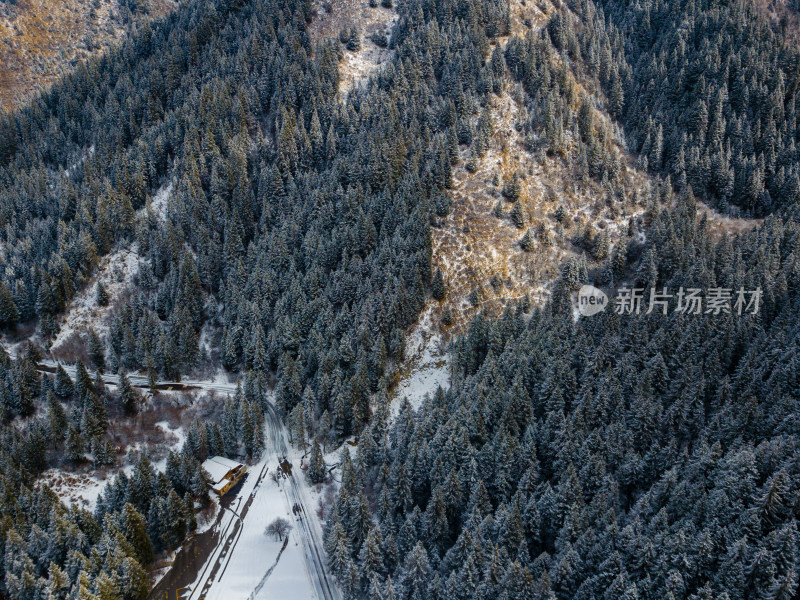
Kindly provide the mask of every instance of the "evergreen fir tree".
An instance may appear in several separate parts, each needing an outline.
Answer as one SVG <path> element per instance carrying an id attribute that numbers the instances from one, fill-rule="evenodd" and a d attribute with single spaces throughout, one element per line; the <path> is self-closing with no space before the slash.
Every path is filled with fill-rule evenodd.
<path id="1" fill-rule="evenodd" d="M 98 306 L 103 307 L 107 306 L 109 302 L 109 298 L 108 293 L 105 287 L 101 281 L 96 284 L 96 293 L 95 297 Z"/>
<path id="2" fill-rule="evenodd" d="M 322 483 L 326 477 L 326 467 L 320 446 L 317 440 L 315 438 L 312 448 L 311 455 L 309 461 L 309 467 L 307 471 L 307 477 L 312 484 Z"/>
<path id="3" fill-rule="evenodd" d="M 88 349 L 89 357 L 96 370 L 101 374 L 105 368 L 105 348 L 103 343 L 93 328 L 89 332 Z"/>
<path id="4" fill-rule="evenodd" d="M 131 415 L 138 412 L 141 399 L 137 391 L 134 389 L 125 373 L 121 372 L 119 375 L 119 393 L 118 395 L 120 404 L 127 415 Z"/>

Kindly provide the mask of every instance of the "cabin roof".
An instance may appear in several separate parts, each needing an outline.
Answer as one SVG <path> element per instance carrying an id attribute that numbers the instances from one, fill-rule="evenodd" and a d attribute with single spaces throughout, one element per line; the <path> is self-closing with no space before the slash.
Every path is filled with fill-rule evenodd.
<path id="1" fill-rule="evenodd" d="M 218 483 L 224 479 L 229 472 L 242 466 L 241 464 L 227 458 L 219 456 L 209 458 L 203 462 L 202 467 L 209 475 L 211 479 L 214 483 Z"/>

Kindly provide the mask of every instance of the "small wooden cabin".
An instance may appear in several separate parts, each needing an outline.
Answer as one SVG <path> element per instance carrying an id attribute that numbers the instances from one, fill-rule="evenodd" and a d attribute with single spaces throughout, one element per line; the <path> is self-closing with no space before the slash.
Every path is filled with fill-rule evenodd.
<path id="1" fill-rule="evenodd" d="M 223 496 L 241 480 L 247 470 L 245 465 L 221 456 L 217 456 L 209 458 L 203 462 L 202 467 L 205 472 L 207 480 L 211 489 L 220 496 Z"/>

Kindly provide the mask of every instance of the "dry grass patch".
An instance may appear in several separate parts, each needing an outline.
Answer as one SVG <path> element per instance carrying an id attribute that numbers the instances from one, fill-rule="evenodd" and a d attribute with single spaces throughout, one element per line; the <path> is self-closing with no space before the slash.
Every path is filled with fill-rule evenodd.
<path id="1" fill-rule="evenodd" d="M 30 99 L 38 90 L 43 89 L 74 68 L 79 62 L 99 53 L 124 39 L 126 31 L 119 0 L 19 0 L 16 4 L 0 3 L 0 106 L 10 110 Z M 137 17 L 144 21 L 165 16 L 177 6 L 179 0 L 150 0 L 148 14 Z"/>
<path id="2" fill-rule="evenodd" d="M 343 44 L 343 56 L 339 65 L 340 75 L 340 91 L 343 96 L 367 81 L 370 75 L 386 64 L 392 57 L 393 51 L 388 48 L 379 46 L 371 39 L 374 34 L 382 34 L 387 42 L 390 38 L 391 30 L 398 18 L 398 13 L 393 9 L 379 5 L 372 7 L 368 1 L 354 0 L 318 0 L 314 6 L 314 17 L 309 30 L 313 38 L 320 40 L 327 38 L 338 39 L 340 32 L 344 29 L 354 28 L 358 31 L 361 42 L 359 51 L 348 50 Z"/>
<path id="3" fill-rule="evenodd" d="M 715 239 L 719 239 L 726 235 L 735 235 L 743 233 L 761 224 L 764 219 L 744 218 L 731 216 L 722 214 L 711 208 L 701 202 L 697 202 L 698 218 L 706 217 L 709 225 L 709 231 Z"/>
<path id="4" fill-rule="evenodd" d="M 612 241 L 627 231 L 628 220 L 644 212 L 643 202 L 634 200 L 634 192 L 647 184 L 647 177 L 633 168 L 621 153 L 623 165 L 619 182 L 610 189 L 592 180 L 579 180 L 570 160 L 530 152 L 526 141 L 519 131 L 524 114 L 519 102 L 520 92 L 512 89 L 499 97 L 493 96 L 489 99 L 495 132 L 489 149 L 471 173 L 462 164 L 454 169 L 451 211 L 433 230 L 433 265 L 442 271 L 448 293 L 436 312 L 440 315 L 449 308 L 456 331 L 480 310 L 497 317 L 508 303 L 528 296 L 534 304 L 542 304 L 549 296 L 549 286 L 558 277 L 559 267 L 565 260 L 583 252 L 571 241 L 587 227 L 593 236 L 605 230 Z M 513 203 L 503 198 L 502 189 L 516 175 L 520 182 L 519 201 L 525 222 L 521 229 L 511 219 Z M 520 243 L 527 230 L 534 243 L 528 252 L 524 250 Z M 555 218 L 560 209 L 561 223 Z"/>

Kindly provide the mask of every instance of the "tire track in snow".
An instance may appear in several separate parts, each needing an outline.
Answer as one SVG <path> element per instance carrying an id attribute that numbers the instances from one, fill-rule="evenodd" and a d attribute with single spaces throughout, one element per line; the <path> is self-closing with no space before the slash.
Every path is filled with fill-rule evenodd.
<path id="1" fill-rule="evenodd" d="M 248 600 L 254 600 L 260 592 L 265 584 L 267 580 L 277 566 L 280 559 L 289 542 L 289 536 L 288 533 L 285 539 L 273 565 L 269 568 L 254 590 L 249 597 Z"/>

